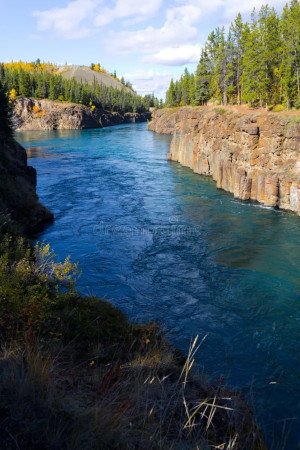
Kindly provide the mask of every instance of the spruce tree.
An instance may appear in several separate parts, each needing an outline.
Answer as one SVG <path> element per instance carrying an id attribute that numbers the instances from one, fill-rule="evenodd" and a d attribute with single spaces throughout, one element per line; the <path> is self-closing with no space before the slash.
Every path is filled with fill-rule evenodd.
<path id="1" fill-rule="evenodd" d="M 167 106 L 173 107 L 171 106 L 176 106 L 176 102 L 175 87 L 174 81 L 172 78 L 170 84 L 168 91 L 167 89 L 166 98 L 166 102 Z"/>
<path id="2" fill-rule="evenodd" d="M 241 85 L 242 72 L 243 70 L 242 61 L 244 46 L 244 29 L 245 27 L 243 23 L 241 14 L 238 14 L 236 18 L 230 27 L 228 38 L 229 59 L 228 63 L 228 67 L 229 93 L 233 98 L 234 102 L 236 102 L 239 106 L 241 103 L 241 96 L 242 98 Z"/>
<path id="3" fill-rule="evenodd" d="M 12 117 L 11 108 L 7 96 L 3 87 L 2 83 L 0 81 L 0 144 L 3 144 L 5 142 L 9 142 L 13 140 L 14 133 L 13 132 Z M 1 152 L 1 147 L 0 150 Z"/>
<path id="4" fill-rule="evenodd" d="M 197 67 L 196 74 L 196 79 L 195 83 L 196 87 L 195 92 L 195 105 L 205 105 L 209 100 L 211 96 L 210 91 L 211 69 L 211 64 L 206 50 L 202 49 L 200 60 Z"/>
<path id="5" fill-rule="evenodd" d="M 291 5 L 286 5 L 283 11 L 280 22 L 280 29 L 282 37 L 281 58 L 280 74 L 283 92 L 283 100 L 286 104 L 288 109 L 293 106 L 300 107 L 300 72 L 300 4 L 298 0 L 292 0 Z"/>

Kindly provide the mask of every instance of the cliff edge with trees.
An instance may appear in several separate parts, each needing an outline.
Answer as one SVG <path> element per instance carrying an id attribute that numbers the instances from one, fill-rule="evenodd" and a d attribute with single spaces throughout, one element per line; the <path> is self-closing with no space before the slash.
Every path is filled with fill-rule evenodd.
<path id="1" fill-rule="evenodd" d="M 30 63 L 22 61 L 0 64 L 0 79 L 14 109 L 15 125 L 18 130 L 40 130 L 97 128 L 105 126 L 138 121 L 147 121 L 150 117 L 149 108 L 160 106 L 158 100 L 152 95 L 139 96 L 133 91 L 131 84 L 123 79 L 119 80 L 114 76 L 100 70 L 99 64 L 93 66 L 93 70 L 84 66 L 67 66 L 59 67 L 53 64 L 38 61 Z"/>

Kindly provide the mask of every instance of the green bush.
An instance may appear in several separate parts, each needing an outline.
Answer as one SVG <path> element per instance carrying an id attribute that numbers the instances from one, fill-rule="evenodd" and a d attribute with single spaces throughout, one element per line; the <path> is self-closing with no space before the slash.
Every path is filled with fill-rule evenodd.
<path id="1" fill-rule="evenodd" d="M 215 108 L 214 110 L 217 114 L 222 115 L 226 114 L 226 109 L 221 107 L 217 107 L 219 108 Z"/>
<path id="2" fill-rule="evenodd" d="M 112 344 L 120 339 L 120 335 L 129 338 L 132 328 L 129 324 L 125 315 L 107 302 L 93 297 L 83 297 L 74 291 L 74 279 L 77 268 L 68 259 L 63 263 L 55 263 L 48 246 L 37 246 L 33 249 L 23 237 L 16 239 L 6 234 L 0 239 L 0 338 L 6 342 L 13 341 L 24 342 L 30 340 L 41 340 L 45 345 L 64 344 L 74 340 L 83 351 L 87 351 L 95 345 L 108 342 Z"/>
<path id="3" fill-rule="evenodd" d="M 286 110 L 285 106 L 281 104 L 277 104 L 273 106 L 268 107 L 269 111 L 276 112 L 281 112 Z"/>

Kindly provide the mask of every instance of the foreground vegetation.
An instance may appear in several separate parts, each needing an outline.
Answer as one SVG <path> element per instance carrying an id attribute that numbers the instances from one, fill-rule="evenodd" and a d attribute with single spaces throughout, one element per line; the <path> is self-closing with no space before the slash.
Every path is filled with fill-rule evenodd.
<path id="1" fill-rule="evenodd" d="M 95 81 L 93 85 L 78 81 L 74 78 L 68 80 L 58 73 L 56 65 L 43 63 L 39 61 L 33 63 L 19 62 L 0 64 L 0 80 L 9 96 L 12 102 L 18 96 L 32 97 L 40 99 L 46 99 L 79 103 L 88 106 L 121 113 L 132 112 L 142 113 L 147 111 L 158 102 L 152 95 L 142 96 L 137 95 L 128 85 L 121 89 L 105 86 Z"/>
<path id="2" fill-rule="evenodd" d="M 225 28 L 218 28 L 210 34 L 204 47 L 195 74 L 190 74 L 187 69 L 179 81 L 171 81 L 166 98 L 166 106 L 203 105 L 210 101 L 225 105 L 229 103 L 236 104 L 248 103 L 252 106 L 258 106 L 278 110 L 294 108 L 300 108 L 300 0 L 292 0 L 284 8 L 280 16 L 276 13 L 275 9 L 265 5 L 258 11 L 254 10 L 250 22 L 244 22 L 239 13 L 226 34 Z"/>

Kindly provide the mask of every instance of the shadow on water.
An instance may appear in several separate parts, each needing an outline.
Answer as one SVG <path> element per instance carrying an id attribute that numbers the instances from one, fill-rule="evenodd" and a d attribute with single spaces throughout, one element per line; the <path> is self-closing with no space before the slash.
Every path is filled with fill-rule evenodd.
<path id="1" fill-rule="evenodd" d="M 300 219 L 292 214 L 263 208 L 258 205 L 236 201 L 229 194 L 217 190 L 214 182 L 174 163 L 166 162 L 166 156 L 170 139 L 147 131 L 144 123 L 87 131 L 19 134 L 19 140 L 28 148 L 38 148 L 30 162 L 38 171 L 38 189 L 42 200 L 56 215 L 55 223 L 38 237 L 51 243 L 60 258 L 71 255 L 72 259 L 79 262 L 82 273 L 78 286 L 81 291 L 109 298 L 136 320 L 156 319 L 164 327 L 173 343 L 185 351 L 193 335 L 208 336 L 198 355 L 199 367 L 216 379 L 225 378 L 230 385 L 239 389 L 252 401 L 257 417 L 265 432 L 271 449 L 296 449 L 299 438 L 300 359 L 299 352 L 300 321 L 299 302 L 300 245 Z M 51 157 L 43 158 L 43 150 Z M 288 442 L 282 442 L 287 433 Z"/>

